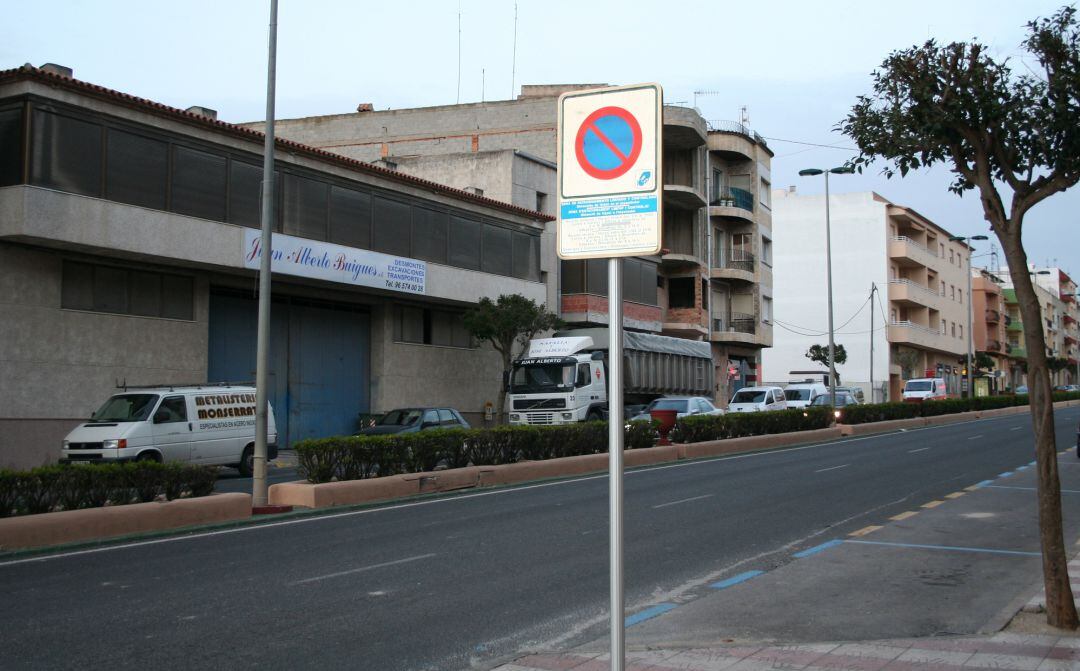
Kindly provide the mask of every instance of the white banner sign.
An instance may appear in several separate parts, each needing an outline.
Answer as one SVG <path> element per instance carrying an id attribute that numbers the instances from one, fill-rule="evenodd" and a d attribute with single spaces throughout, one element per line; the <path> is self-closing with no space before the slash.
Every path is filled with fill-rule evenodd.
<path id="1" fill-rule="evenodd" d="M 272 237 L 272 272 L 324 280 L 339 283 L 417 294 L 426 294 L 426 263 L 422 261 L 274 233 Z M 259 269 L 261 254 L 261 231 L 254 229 L 245 229 L 243 256 L 244 268 Z"/>

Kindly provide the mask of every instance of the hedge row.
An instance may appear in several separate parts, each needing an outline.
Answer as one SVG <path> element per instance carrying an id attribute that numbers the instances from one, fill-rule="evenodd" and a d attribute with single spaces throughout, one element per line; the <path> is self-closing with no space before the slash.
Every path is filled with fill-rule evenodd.
<path id="1" fill-rule="evenodd" d="M 687 443 L 699 442 L 758 435 L 762 435 L 828 428 L 832 421 L 831 407 L 814 407 L 803 409 L 792 409 L 777 411 L 746 413 L 730 413 L 722 415 L 690 416 L 680 418 L 669 436 L 674 442 Z"/>
<path id="2" fill-rule="evenodd" d="M 373 436 L 341 436 L 301 441 L 295 445 L 300 474 L 313 483 L 432 471 L 438 468 L 456 468 L 470 465 L 494 465 L 607 452 L 607 422 L 590 422 L 550 427 L 520 426 L 504 426 L 488 429 L 466 429 L 431 430 L 401 435 Z M 632 422 L 627 428 L 624 441 L 627 449 L 651 446 L 657 436 L 649 422 Z"/>
<path id="3" fill-rule="evenodd" d="M 936 416 L 963 412 L 1029 405 L 1029 395 L 998 395 L 994 396 L 975 397 L 968 399 L 951 399 L 913 403 L 888 403 L 847 406 L 843 409 L 843 424 L 856 424 L 901 419 Z M 1080 392 L 1054 392 L 1052 401 L 1080 400 Z"/>
<path id="4" fill-rule="evenodd" d="M 43 466 L 26 471 L 0 470 L 0 518 L 21 515 L 153 501 L 162 495 L 169 500 L 185 497 L 200 497 L 212 494 L 219 468 L 143 461 L 130 463 Z"/>

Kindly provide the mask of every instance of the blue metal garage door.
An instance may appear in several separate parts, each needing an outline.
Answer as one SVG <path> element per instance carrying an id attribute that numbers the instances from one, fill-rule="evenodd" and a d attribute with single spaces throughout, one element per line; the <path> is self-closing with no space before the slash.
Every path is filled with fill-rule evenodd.
<path id="1" fill-rule="evenodd" d="M 370 332 L 369 314 L 357 310 L 294 300 L 275 300 L 271 309 L 271 336 L 269 386 L 270 401 L 275 411 L 280 445 L 285 447 L 300 439 L 354 433 L 358 413 L 368 412 Z M 209 381 L 254 381 L 257 322 L 257 300 L 232 294 L 211 293 L 209 327 Z"/>

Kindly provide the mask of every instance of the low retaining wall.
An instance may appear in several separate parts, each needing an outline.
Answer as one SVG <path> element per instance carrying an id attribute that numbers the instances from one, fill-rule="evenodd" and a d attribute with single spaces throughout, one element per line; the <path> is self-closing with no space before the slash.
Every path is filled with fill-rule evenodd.
<path id="1" fill-rule="evenodd" d="M 680 459 L 700 458 L 784 447 L 788 447 L 824 441 L 842 437 L 841 428 L 833 428 L 737 438 L 677 445 Z"/>
<path id="2" fill-rule="evenodd" d="M 0 551 L 48 546 L 83 541 L 109 538 L 136 533 L 176 528 L 194 525 L 245 519 L 251 517 L 252 503 L 250 494 L 226 493 L 197 498 L 114 506 L 20 516 L 0 519 Z"/>

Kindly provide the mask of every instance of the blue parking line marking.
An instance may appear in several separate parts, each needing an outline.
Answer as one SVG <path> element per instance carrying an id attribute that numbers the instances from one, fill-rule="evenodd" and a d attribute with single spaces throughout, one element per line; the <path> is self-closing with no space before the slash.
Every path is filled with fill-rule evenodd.
<path id="1" fill-rule="evenodd" d="M 675 608 L 676 604 L 666 603 L 662 603 L 639 612 L 633 615 L 626 617 L 624 621 L 624 627 L 630 627 L 644 621 L 658 616 Z"/>
<path id="2" fill-rule="evenodd" d="M 983 548 L 914 544 L 889 542 L 854 540 L 846 540 L 845 543 L 888 546 L 921 549 L 942 550 L 997 554 L 1024 556 L 1041 557 L 1041 552 L 1031 552 Z"/>
<path id="3" fill-rule="evenodd" d="M 797 558 L 803 558 L 817 553 L 838 545 L 842 543 L 842 540 L 833 540 L 794 554 L 793 556 Z"/>
<path id="4" fill-rule="evenodd" d="M 1023 471 L 1029 468 L 1028 464 L 1023 466 L 1021 466 L 1015 469 L 1018 472 Z"/>
<path id="5" fill-rule="evenodd" d="M 1000 478 L 1008 477 L 1014 474 L 1013 470 L 1008 472 L 1001 473 L 997 476 Z"/>
<path id="6" fill-rule="evenodd" d="M 737 575 L 731 578 L 711 584 L 710 587 L 714 589 L 723 589 L 740 583 L 762 574 L 765 572 L 758 570 L 752 570 Z"/>
<path id="7" fill-rule="evenodd" d="M 986 487 L 992 484 L 994 482 L 991 480 L 985 480 L 980 482 L 975 485 L 976 488 L 981 488 Z"/>

